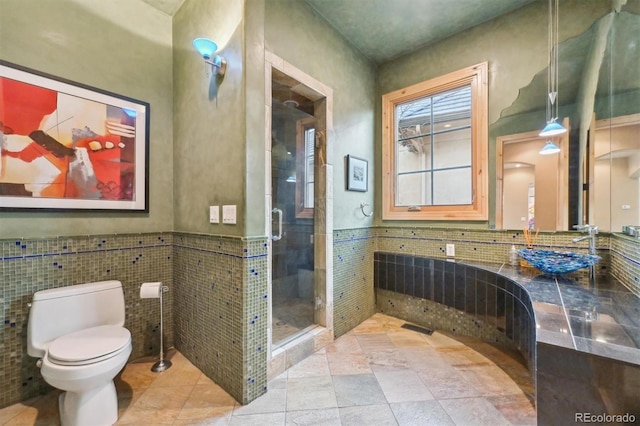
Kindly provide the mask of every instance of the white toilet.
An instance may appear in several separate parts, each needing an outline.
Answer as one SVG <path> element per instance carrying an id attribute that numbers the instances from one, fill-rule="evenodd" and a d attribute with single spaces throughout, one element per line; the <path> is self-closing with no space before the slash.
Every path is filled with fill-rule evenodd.
<path id="1" fill-rule="evenodd" d="M 122 284 L 118 281 L 103 281 L 40 291 L 34 294 L 29 314 L 27 334 L 27 351 L 30 356 L 40 358 L 41 373 L 45 381 L 54 387 L 65 391 L 58 399 L 62 426 L 113 425 L 118 417 L 117 396 L 113 379 L 125 365 L 132 350 L 131 334 L 124 326 L 125 312 Z"/>

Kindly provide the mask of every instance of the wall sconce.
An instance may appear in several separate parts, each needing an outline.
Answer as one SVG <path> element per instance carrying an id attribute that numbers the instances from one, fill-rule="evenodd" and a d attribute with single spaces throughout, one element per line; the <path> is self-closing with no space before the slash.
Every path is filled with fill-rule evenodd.
<path id="1" fill-rule="evenodd" d="M 193 40 L 193 45 L 203 58 L 206 64 L 211 65 L 212 71 L 215 70 L 215 75 L 222 77 L 225 75 L 227 63 L 226 59 L 220 55 L 216 55 L 212 58 L 218 48 L 216 43 L 211 40 L 204 38 L 197 38 Z"/>

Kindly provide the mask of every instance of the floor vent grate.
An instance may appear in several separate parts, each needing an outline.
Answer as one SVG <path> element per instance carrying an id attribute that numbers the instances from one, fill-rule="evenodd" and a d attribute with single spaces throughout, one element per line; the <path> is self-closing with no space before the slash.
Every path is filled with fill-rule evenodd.
<path id="1" fill-rule="evenodd" d="M 429 335 L 433 335 L 433 330 L 432 330 L 422 327 L 416 325 L 404 323 L 401 327 L 402 328 L 408 329 L 414 331 Z"/>

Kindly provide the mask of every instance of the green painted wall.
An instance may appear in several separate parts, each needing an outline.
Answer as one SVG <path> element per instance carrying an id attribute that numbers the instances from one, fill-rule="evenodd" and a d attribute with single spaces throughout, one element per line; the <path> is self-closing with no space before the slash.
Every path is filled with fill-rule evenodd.
<path id="1" fill-rule="evenodd" d="M 375 67 L 309 7 L 305 2 L 297 0 L 267 0 L 265 12 L 265 48 L 319 81 L 333 89 L 334 104 L 333 113 L 333 132 L 328 135 L 334 148 L 328 154 L 328 163 L 333 165 L 333 215 L 334 229 L 370 227 L 373 218 L 364 218 L 359 207 L 361 202 L 373 203 L 375 167 L 374 160 L 375 147 L 374 142 Z M 369 191 L 365 193 L 345 191 L 345 157 L 348 153 L 369 160 Z"/>
<path id="2" fill-rule="evenodd" d="M 245 109 L 244 99 L 243 16 L 243 2 L 239 0 L 221 0 L 209 1 L 187 0 L 173 18 L 174 78 L 174 149 L 175 173 L 173 185 L 175 196 L 175 217 L 174 222 L 176 231 L 238 236 L 244 235 L 245 167 L 246 146 L 244 131 Z M 208 37 L 218 44 L 218 52 L 228 60 L 227 73 L 222 80 L 207 74 L 204 62 L 192 46 L 193 38 Z M 209 224 L 209 209 L 211 205 L 237 205 L 237 225 Z"/>
<path id="3" fill-rule="evenodd" d="M 125 0 L 66 0 L 48 1 L 26 0 L 1 0 L 0 5 L 0 59 L 70 80 L 150 103 L 150 214 L 97 212 L 85 213 L 15 212 L 0 212 L 0 238 L 57 236 L 66 235 L 168 231 L 173 227 L 173 179 L 172 38 L 171 18 L 144 3 Z"/>
<path id="4" fill-rule="evenodd" d="M 547 2 L 534 2 L 529 5 L 508 14 L 452 36 L 440 42 L 381 65 L 378 70 L 377 111 L 380 111 L 380 98 L 383 94 L 484 61 L 489 62 L 489 125 L 497 121 L 502 110 L 510 106 L 519 94 L 519 89 L 528 85 L 538 71 L 545 69 L 548 63 L 547 40 Z M 562 2 L 559 33 L 559 42 L 584 32 L 600 17 L 609 11 L 611 2 L 598 0 L 570 0 Z M 489 140 L 489 194 L 490 216 L 493 217 L 495 208 L 495 135 Z M 381 120 L 378 112 L 375 127 L 377 147 L 381 145 Z M 478 222 L 464 223 L 456 222 L 456 227 L 487 227 L 489 222 Z M 430 221 L 429 226 L 451 226 L 451 222 L 434 223 Z M 394 221 L 385 221 L 384 225 L 411 225 Z M 378 149 L 376 153 L 376 166 L 381 164 L 381 153 Z M 377 193 L 376 206 L 380 209 L 382 195 Z M 380 176 L 376 176 L 376 188 L 381 188 L 382 181 Z"/>

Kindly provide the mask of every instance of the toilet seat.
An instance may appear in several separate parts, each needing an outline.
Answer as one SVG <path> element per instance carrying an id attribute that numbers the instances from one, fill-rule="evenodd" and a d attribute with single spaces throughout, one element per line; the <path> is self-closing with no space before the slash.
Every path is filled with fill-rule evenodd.
<path id="1" fill-rule="evenodd" d="M 67 334 L 58 338 L 51 342 L 48 348 L 47 357 L 53 364 L 68 366 L 78 366 L 96 363 L 113 357 L 124 350 L 128 348 L 131 341 L 131 334 L 126 328 L 114 325 L 106 325 L 85 329 Z"/>

